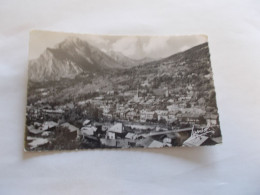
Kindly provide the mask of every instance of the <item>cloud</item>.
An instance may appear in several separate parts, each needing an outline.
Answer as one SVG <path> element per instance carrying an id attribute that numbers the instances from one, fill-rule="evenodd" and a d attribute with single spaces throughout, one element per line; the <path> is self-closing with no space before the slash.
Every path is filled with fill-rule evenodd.
<path id="1" fill-rule="evenodd" d="M 189 46 L 185 45 L 181 47 L 180 50 L 181 52 L 186 50 L 190 48 Z"/>
<path id="2" fill-rule="evenodd" d="M 112 49 L 117 52 L 120 52 L 125 55 L 128 56 L 134 57 L 136 52 L 137 46 L 137 41 L 138 41 L 136 37 L 124 37 L 126 38 L 122 38 L 117 41 L 112 45 Z"/>
<path id="3" fill-rule="evenodd" d="M 169 51 L 169 46 L 167 42 L 169 38 L 167 37 L 151 37 L 148 43 L 144 45 L 144 51 L 146 54 L 147 55 L 151 57 L 153 56 L 154 57 L 159 58 L 163 55 L 165 55 L 165 51 L 166 53 L 168 49 Z"/>
<path id="4" fill-rule="evenodd" d="M 61 42 L 65 39 L 70 36 L 75 36 L 85 40 L 105 52 L 111 50 L 119 52 L 128 57 L 135 59 L 141 59 L 147 57 L 157 59 L 167 57 L 176 53 L 183 51 L 200 44 L 207 42 L 207 36 L 203 35 L 179 36 L 117 36 L 101 35 L 97 35 L 62 33 L 51 32 L 41 31 L 33 31 L 30 35 L 30 48 L 29 57 L 30 59 L 38 57 L 47 47 L 53 47 L 57 44 Z"/>

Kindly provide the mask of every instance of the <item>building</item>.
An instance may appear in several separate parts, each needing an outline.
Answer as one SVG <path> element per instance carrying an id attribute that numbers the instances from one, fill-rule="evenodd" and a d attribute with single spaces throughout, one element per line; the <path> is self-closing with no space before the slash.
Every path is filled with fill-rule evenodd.
<path id="1" fill-rule="evenodd" d="M 138 136 L 134 133 L 128 132 L 125 137 L 126 139 L 130 139 L 135 140 Z"/>
<path id="2" fill-rule="evenodd" d="M 176 119 L 176 116 L 174 112 L 169 112 L 168 117 L 168 122 L 172 122 L 176 121 L 177 117 Z"/>
<path id="3" fill-rule="evenodd" d="M 42 123 L 34 123 L 34 125 L 27 126 L 27 128 L 30 133 L 37 134 L 41 133 L 48 130 L 52 130 L 56 128 L 55 127 L 59 126 L 57 125 L 59 124 L 53 121 L 45 121 L 45 122 L 41 124 Z"/>
<path id="4" fill-rule="evenodd" d="M 130 111 L 130 110 L 125 113 L 125 118 L 128 120 L 134 120 L 136 118 L 137 114 L 135 111 Z"/>
<path id="5" fill-rule="evenodd" d="M 56 117 L 63 116 L 61 115 L 65 112 L 61 109 L 54 110 L 48 109 L 43 109 L 42 112 L 43 114 L 51 117 Z"/>
<path id="6" fill-rule="evenodd" d="M 167 86 L 165 93 L 165 97 L 168 98 L 169 96 L 169 90 Z"/>
<path id="7" fill-rule="evenodd" d="M 140 112 L 140 122 L 146 122 L 148 120 L 152 120 L 154 117 L 154 113 L 156 112 L 152 111 L 142 110 Z"/>
<path id="8" fill-rule="evenodd" d="M 108 119 L 112 119 L 113 117 L 113 115 L 109 113 L 107 114 L 103 114 L 104 117 Z"/>
<path id="9" fill-rule="evenodd" d="M 146 80 L 140 85 L 143 87 L 150 87 L 149 81 L 147 80 Z"/>
<path id="10" fill-rule="evenodd" d="M 90 125 L 91 121 L 87 119 L 85 121 L 84 119 L 83 126 L 85 126 Z"/>
<path id="11" fill-rule="evenodd" d="M 160 148 L 164 146 L 164 144 L 163 143 L 156 140 L 153 140 L 148 146 L 148 148 Z"/>
<path id="12" fill-rule="evenodd" d="M 188 113 L 183 113 L 185 114 L 181 114 L 177 115 L 177 119 L 179 120 L 181 124 L 197 124 L 199 123 L 199 119 L 200 115 L 196 114 Z"/>
<path id="13" fill-rule="evenodd" d="M 123 124 L 121 123 L 117 123 L 111 127 L 107 130 L 106 137 L 108 139 L 116 139 L 116 136 L 122 134 L 123 132 Z"/>
<path id="14" fill-rule="evenodd" d="M 93 126 L 85 126 L 81 128 L 81 133 L 83 136 L 83 137 L 87 136 L 91 136 L 89 135 L 93 136 L 97 130 L 97 128 Z"/>
<path id="15" fill-rule="evenodd" d="M 112 90 L 110 91 L 109 92 L 108 90 L 107 95 L 114 95 L 115 92 Z"/>
<path id="16" fill-rule="evenodd" d="M 216 125 L 218 124 L 218 115 L 214 114 L 206 114 L 206 116 L 204 118 L 206 119 L 207 125 L 207 126 Z"/>
<path id="17" fill-rule="evenodd" d="M 177 104 L 173 104 L 168 106 L 167 107 L 168 111 L 174 111 L 179 110 L 179 108 Z"/>
<path id="18" fill-rule="evenodd" d="M 178 99 L 178 101 L 187 101 L 191 100 L 191 96 L 180 96 Z"/>
<path id="19" fill-rule="evenodd" d="M 169 118 L 168 117 L 168 110 L 157 110 L 155 111 L 158 117 L 157 119 L 158 121 L 162 119 L 166 120 L 167 122 Z"/>
<path id="20" fill-rule="evenodd" d="M 116 135 L 115 132 L 113 132 L 107 131 L 106 138 L 107 139 L 116 139 Z"/>

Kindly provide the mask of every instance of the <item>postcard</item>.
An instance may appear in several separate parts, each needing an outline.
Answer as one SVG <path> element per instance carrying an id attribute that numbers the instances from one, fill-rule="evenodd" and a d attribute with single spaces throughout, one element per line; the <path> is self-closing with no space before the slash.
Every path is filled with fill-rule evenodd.
<path id="1" fill-rule="evenodd" d="M 65 33 L 61 32 L 37 31 L 30 32 L 28 72 L 28 80 L 25 133 L 25 151 L 41 151 L 110 148 L 156 148 L 186 146 L 188 147 L 218 144 L 222 142 L 217 104 L 210 58 L 208 39 L 207 35 L 167 36 L 107 35 Z"/>

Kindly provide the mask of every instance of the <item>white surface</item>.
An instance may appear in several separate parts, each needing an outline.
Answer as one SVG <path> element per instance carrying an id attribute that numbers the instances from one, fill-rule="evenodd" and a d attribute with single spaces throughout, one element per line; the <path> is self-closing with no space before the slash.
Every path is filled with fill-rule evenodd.
<path id="1" fill-rule="evenodd" d="M 76 1 L 19 1 L 1 0 L 0 5 L 0 119 L 0 194 L 131 194 L 260 194 L 260 129 L 259 125 L 260 115 L 259 89 L 260 79 L 260 0 L 244 1 L 240 0 L 228 1 L 178 1 L 166 0 L 154 1 L 150 0 L 112 1 Z M 215 147 L 132 150 L 94 150 L 74 152 L 36 153 L 23 154 L 23 133 L 27 76 L 28 34 L 30 29 L 39 29 L 85 33 L 114 34 L 187 34 L 205 33 L 209 35 L 209 42 L 222 130 L 224 143 Z"/>

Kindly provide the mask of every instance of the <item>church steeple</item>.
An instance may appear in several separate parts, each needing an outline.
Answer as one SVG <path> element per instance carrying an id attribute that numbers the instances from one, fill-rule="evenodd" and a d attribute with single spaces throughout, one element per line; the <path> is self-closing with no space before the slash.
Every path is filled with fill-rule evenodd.
<path id="1" fill-rule="evenodd" d="M 169 90 L 168 85 L 165 92 L 165 97 L 169 97 Z"/>
<path id="2" fill-rule="evenodd" d="M 138 86 L 136 94 L 134 96 L 134 101 L 138 101 L 139 97 L 139 88 Z"/>

